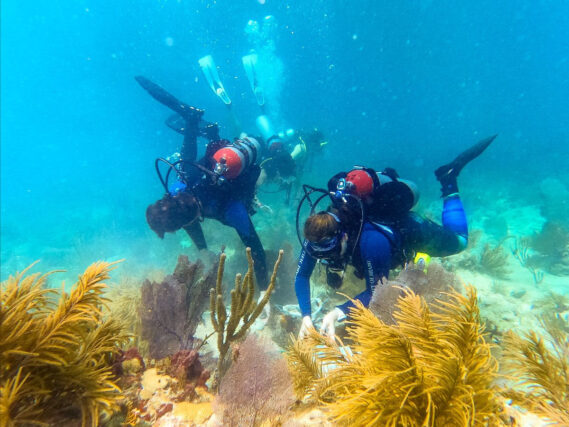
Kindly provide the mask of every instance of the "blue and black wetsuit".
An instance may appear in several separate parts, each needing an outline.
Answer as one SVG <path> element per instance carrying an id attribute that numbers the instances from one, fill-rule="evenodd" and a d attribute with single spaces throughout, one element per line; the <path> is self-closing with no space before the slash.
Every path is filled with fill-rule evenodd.
<path id="1" fill-rule="evenodd" d="M 454 194 L 445 198 L 442 216 L 442 226 L 414 212 L 409 212 L 397 220 L 385 221 L 381 223 L 368 220 L 364 224 L 352 258 L 348 260 L 365 279 L 366 287 L 364 291 L 357 295 L 354 299 L 361 301 L 367 308 L 375 286 L 380 279 L 388 277 L 390 270 L 404 262 L 406 253 L 425 252 L 433 256 L 446 256 L 458 253 L 466 247 L 468 236 L 468 230 L 465 212 L 458 194 Z M 295 281 L 295 289 L 302 317 L 311 315 L 310 296 L 310 277 L 315 266 L 317 260 L 309 255 L 303 246 L 300 256 Z M 347 315 L 353 304 L 350 300 L 338 307 Z"/>
<path id="2" fill-rule="evenodd" d="M 186 191 L 190 191 L 201 203 L 201 215 L 205 218 L 215 219 L 226 225 L 235 229 L 244 245 L 251 248 L 257 282 L 261 290 L 265 290 L 268 285 L 265 251 L 250 218 L 250 214 L 254 213 L 253 206 L 256 182 L 260 173 L 260 168 L 257 164 L 250 166 L 236 178 L 219 184 L 214 184 L 202 171 L 189 163 L 185 163 L 184 174 L 189 187 Z M 196 156 L 198 135 L 204 136 L 203 130 L 198 129 L 197 124 L 189 122 L 185 124 L 184 135 L 184 141 L 181 151 L 182 158 L 188 162 L 192 162 L 196 159 L 187 156 Z M 200 222 L 195 222 L 190 225 L 183 227 L 199 250 L 207 249 L 207 244 Z M 206 155 L 197 163 L 206 168 L 210 168 L 209 150 L 206 150 Z"/>

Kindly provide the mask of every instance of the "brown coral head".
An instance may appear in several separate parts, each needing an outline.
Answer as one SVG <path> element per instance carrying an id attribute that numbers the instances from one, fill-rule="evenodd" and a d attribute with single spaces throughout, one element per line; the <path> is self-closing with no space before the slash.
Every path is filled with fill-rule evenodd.
<path id="1" fill-rule="evenodd" d="M 132 347 L 125 352 L 121 350 L 117 353 L 112 364 L 112 371 L 115 377 L 126 376 L 136 374 L 146 369 L 144 361 L 137 348 L 136 347 Z"/>
<path id="2" fill-rule="evenodd" d="M 190 381 L 195 382 L 199 385 L 203 373 L 207 372 L 203 367 L 199 359 L 199 353 L 195 350 L 180 350 L 172 356 L 170 366 L 167 373 L 184 382 Z M 203 382 L 205 383 L 209 377 L 209 373 L 208 371 L 207 376 Z"/>

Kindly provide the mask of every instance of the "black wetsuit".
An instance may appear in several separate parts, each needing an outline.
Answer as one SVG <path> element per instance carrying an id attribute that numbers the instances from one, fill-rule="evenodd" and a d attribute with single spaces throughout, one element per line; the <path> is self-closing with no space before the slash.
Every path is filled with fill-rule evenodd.
<path id="1" fill-rule="evenodd" d="M 188 186 L 184 191 L 190 191 L 200 201 L 202 217 L 215 219 L 228 226 L 234 228 L 245 246 L 251 248 L 257 281 L 261 290 L 265 290 L 268 284 L 265 252 L 250 218 L 250 214 L 254 213 L 253 206 L 256 182 L 260 173 L 260 167 L 256 165 L 251 165 L 236 178 L 219 183 L 214 183 L 208 175 L 190 163 L 195 161 L 197 154 L 197 136 L 205 136 L 211 138 L 208 147 L 215 146 L 213 150 L 208 149 L 205 156 L 196 163 L 211 171 L 211 151 L 222 148 L 224 144 L 219 144 L 219 140 L 212 139 L 217 136 L 217 132 L 209 131 L 209 135 L 204 134 L 203 128 L 199 128 L 197 124 L 188 121 L 185 125 L 184 134 L 184 141 L 181 151 L 181 157 L 185 161 L 183 170 Z M 207 243 L 200 223 L 197 221 L 184 228 L 198 249 L 207 249 Z M 206 128 L 212 125 L 207 123 Z"/>

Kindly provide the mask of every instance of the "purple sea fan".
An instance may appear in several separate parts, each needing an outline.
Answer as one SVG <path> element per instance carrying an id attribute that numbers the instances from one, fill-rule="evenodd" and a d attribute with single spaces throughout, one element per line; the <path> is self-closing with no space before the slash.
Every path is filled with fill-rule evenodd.
<path id="1" fill-rule="evenodd" d="M 286 413 L 295 401 L 291 382 L 286 363 L 284 359 L 270 340 L 260 338 L 250 333 L 244 342 L 240 344 L 237 358 L 223 377 L 220 384 L 219 393 L 214 405 L 215 412 L 223 419 L 223 424 L 227 426 L 251 426 L 259 424 L 263 421 L 281 416 Z"/>
<path id="2" fill-rule="evenodd" d="M 209 289 L 215 285 L 216 275 L 216 265 L 204 275 L 204 266 L 202 262 L 191 263 L 186 256 L 180 256 L 174 274 L 167 276 L 161 283 L 145 280 L 141 288 L 141 306 L 140 310 L 142 338 L 148 342 L 149 356 L 155 359 L 160 359 L 173 354 L 182 349 L 191 349 L 194 340 L 193 336 L 204 310 L 207 308 L 209 300 Z"/>

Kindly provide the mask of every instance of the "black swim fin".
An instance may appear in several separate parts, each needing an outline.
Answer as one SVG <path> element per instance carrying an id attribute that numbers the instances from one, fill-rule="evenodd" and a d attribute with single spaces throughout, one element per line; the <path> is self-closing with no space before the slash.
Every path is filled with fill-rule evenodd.
<path id="1" fill-rule="evenodd" d="M 441 182 L 442 186 L 443 197 L 458 191 L 456 180 L 462 169 L 471 161 L 478 157 L 494 140 L 497 136 L 497 134 L 480 141 L 460 154 L 451 162 L 440 167 L 435 170 L 435 177 Z"/>
<path id="2" fill-rule="evenodd" d="M 186 121 L 178 114 L 174 114 L 167 118 L 168 119 L 164 122 L 169 128 L 182 135 L 184 135 L 185 131 Z"/>
<path id="3" fill-rule="evenodd" d="M 187 121 L 199 122 L 204 113 L 204 111 L 188 105 L 179 100 L 160 86 L 154 83 L 148 79 L 142 76 L 136 76 L 135 80 L 156 100 L 177 113 Z"/>

